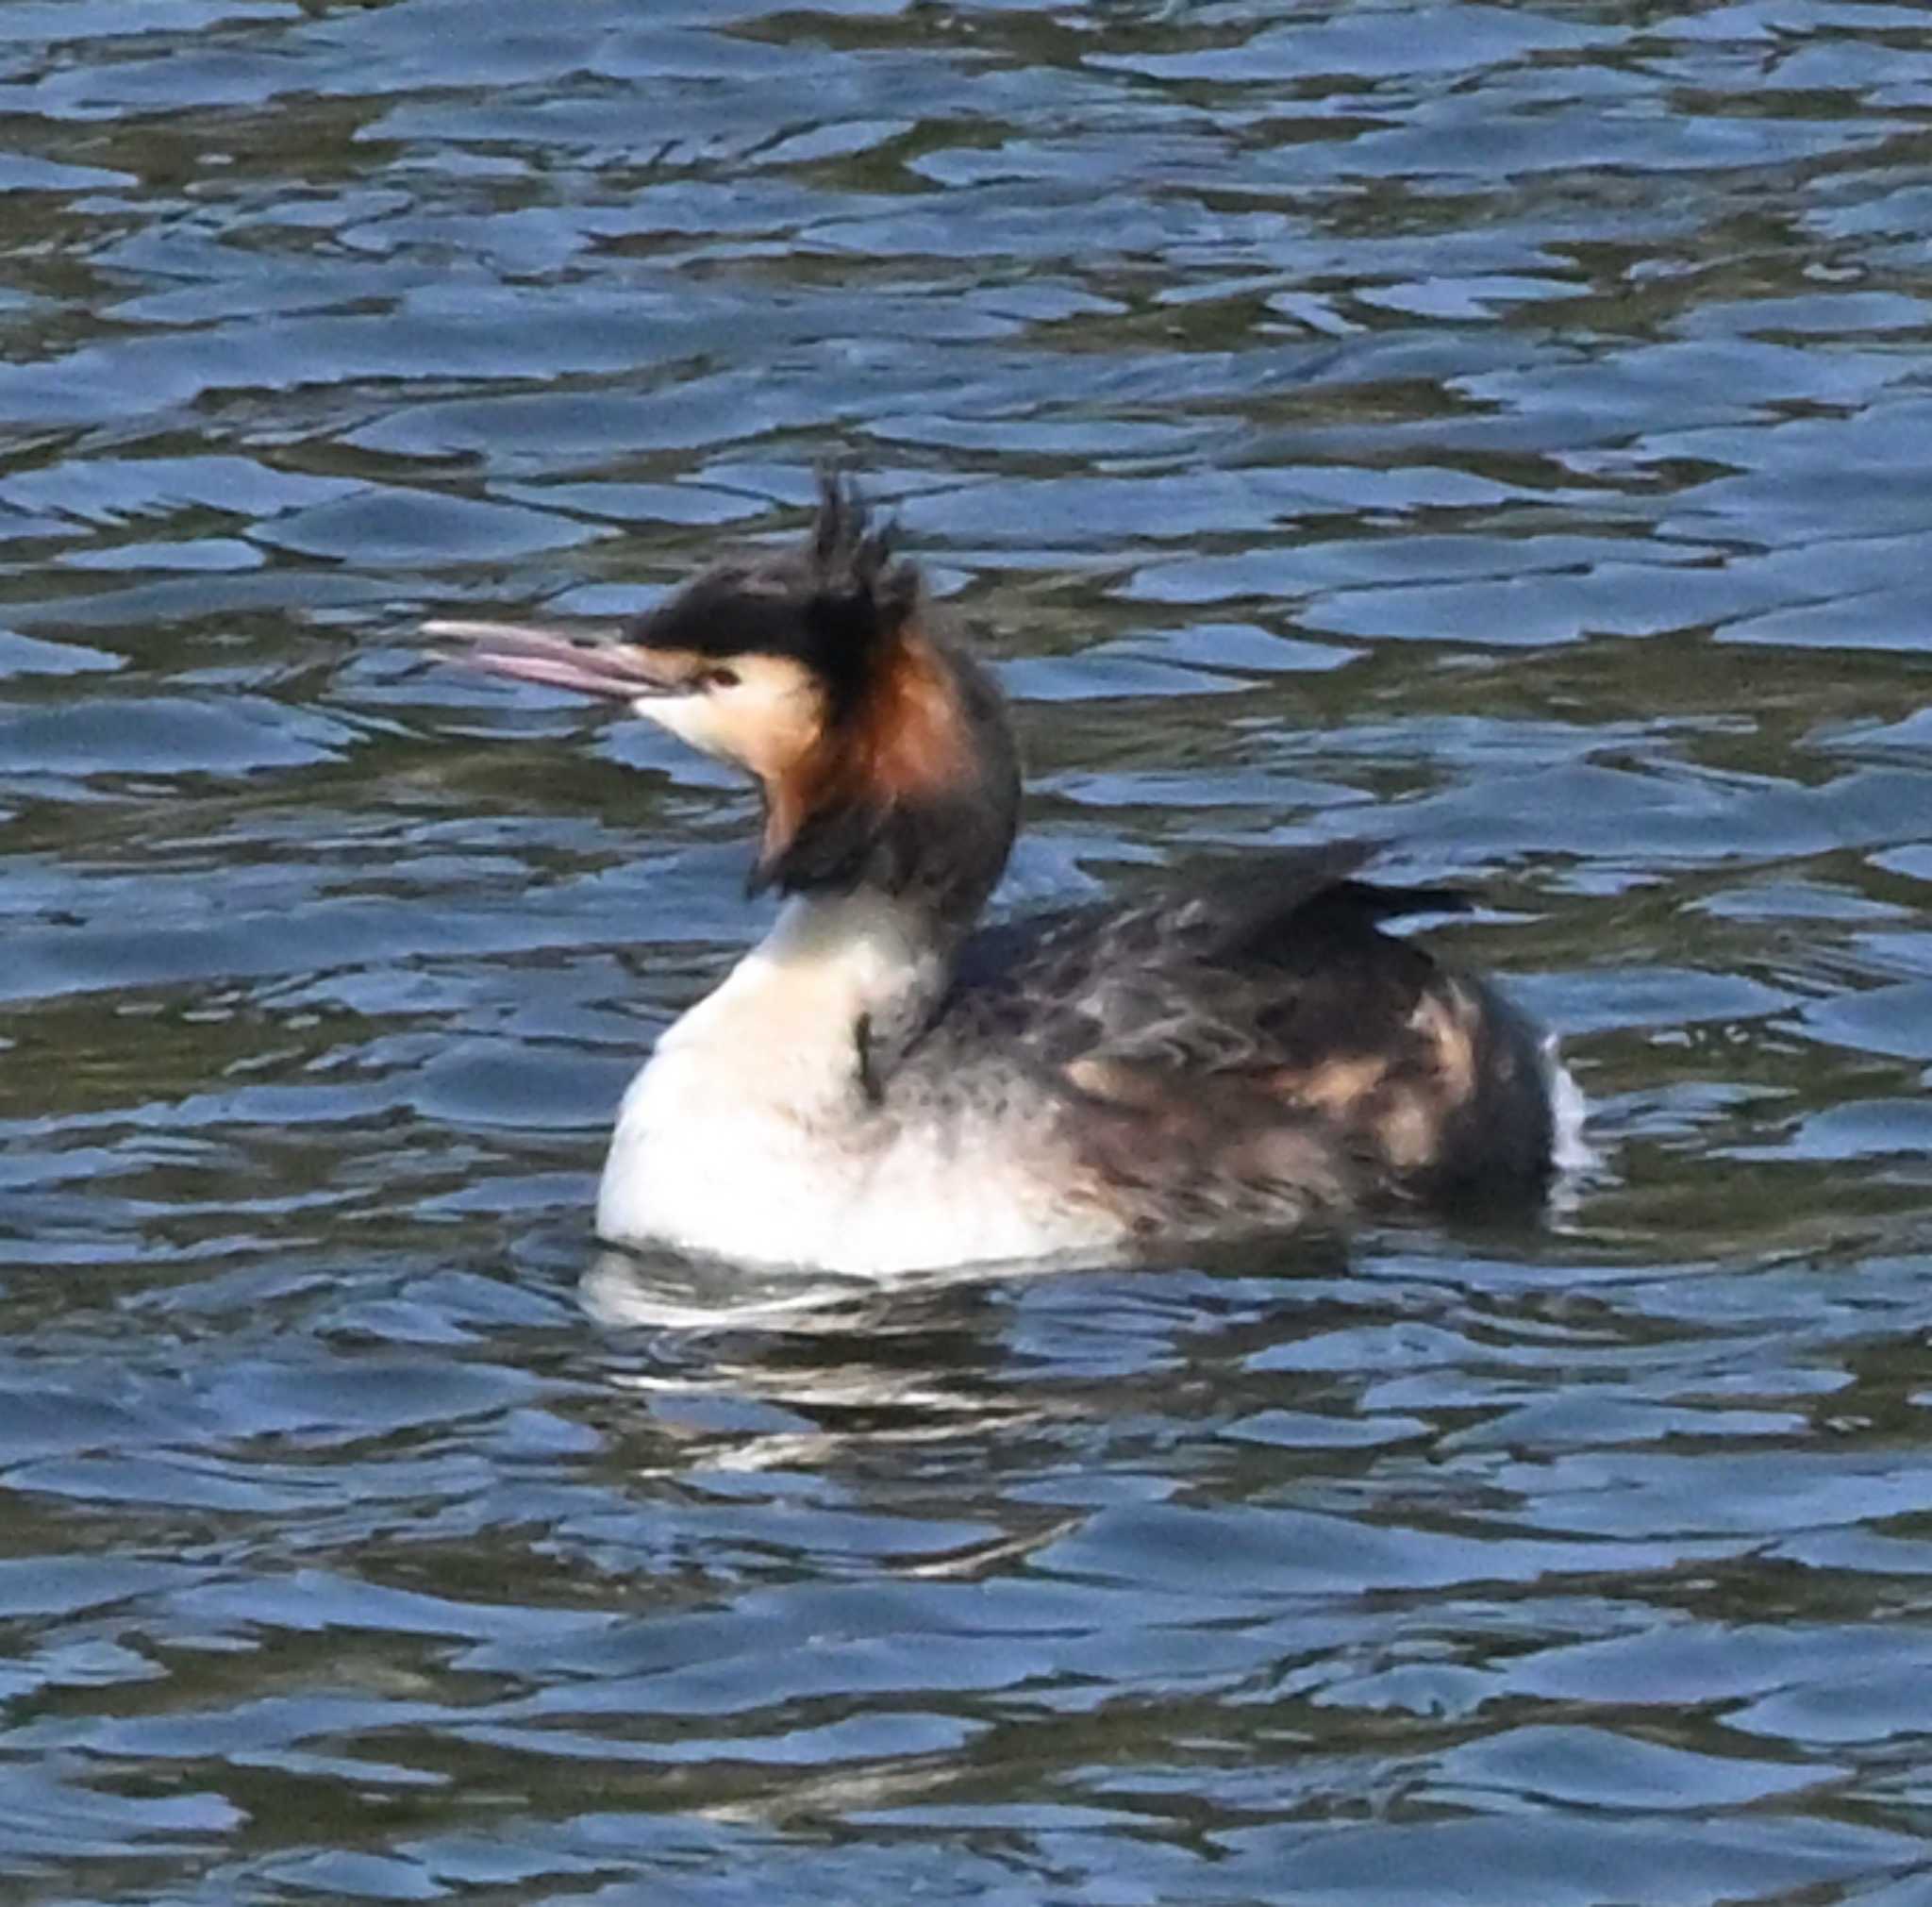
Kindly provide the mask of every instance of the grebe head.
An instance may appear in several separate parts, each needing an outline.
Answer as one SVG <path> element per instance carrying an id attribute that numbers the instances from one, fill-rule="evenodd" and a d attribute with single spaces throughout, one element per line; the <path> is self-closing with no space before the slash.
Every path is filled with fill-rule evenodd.
<path id="1" fill-rule="evenodd" d="M 915 565 L 892 555 L 891 526 L 874 527 L 854 490 L 824 477 L 816 519 L 800 547 L 713 567 L 625 627 L 616 640 L 583 641 L 558 627 L 448 621 L 426 624 L 428 635 L 464 644 L 464 659 L 488 670 L 619 699 L 698 749 L 746 769 L 761 792 L 765 819 L 751 887 L 813 896 L 870 892 L 914 907 L 950 936 L 969 927 L 998 879 L 1011 845 L 1018 810 L 1018 764 L 1002 700 L 987 671 L 942 628 Z"/>

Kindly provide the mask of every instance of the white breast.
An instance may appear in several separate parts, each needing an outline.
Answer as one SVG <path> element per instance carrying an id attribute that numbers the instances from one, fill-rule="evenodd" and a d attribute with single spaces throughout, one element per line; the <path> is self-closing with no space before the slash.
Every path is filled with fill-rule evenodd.
<path id="1" fill-rule="evenodd" d="M 882 1276 L 979 1263 L 1102 1254 L 1120 1243 L 1120 1230 L 1089 1205 L 1062 1195 L 1027 1153 L 1024 1134 L 901 1129 L 882 1144 L 871 1144 L 851 1120 L 809 1121 L 754 1094 L 729 1096 L 720 1075 L 682 1050 L 654 1056 L 627 1091 L 604 1169 L 597 1212 L 597 1231 L 614 1244 L 660 1244 L 734 1263 Z"/>
<path id="2" fill-rule="evenodd" d="M 606 1163 L 596 1229 L 613 1244 L 661 1244 L 734 1262 L 880 1276 L 974 1263 L 1095 1253 L 1120 1242 L 1117 1224 L 1072 1196 L 1026 1117 L 973 1118 L 970 1101 L 930 1125 L 882 1116 L 867 1100 L 858 1080 L 854 1026 L 885 983 L 903 982 L 909 956 L 890 917 L 792 906 L 767 941 L 741 962 L 720 988 L 671 1027 L 625 1095 Z"/>

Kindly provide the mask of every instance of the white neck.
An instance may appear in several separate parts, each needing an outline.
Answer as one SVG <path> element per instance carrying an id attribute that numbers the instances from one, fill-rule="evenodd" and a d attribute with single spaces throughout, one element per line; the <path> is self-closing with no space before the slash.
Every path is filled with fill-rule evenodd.
<path id="1" fill-rule="evenodd" d="M 671 1028 L 658 1043 L 659 1058 L 700 1062 L 713 1089 L 739 1093 L 748 1101 L 808 1117 L 864 1096 L 859 1062 L 861 1022 L 888 1042 L 909 1036 L 908 1019 L 920 1015 L 944 981 L 944 963 L 921 923 L 902 906 L 873 894 L 828 899 L 795 897 L 786 903 L 768 936 L 742 959 L 720 986 Z"/>

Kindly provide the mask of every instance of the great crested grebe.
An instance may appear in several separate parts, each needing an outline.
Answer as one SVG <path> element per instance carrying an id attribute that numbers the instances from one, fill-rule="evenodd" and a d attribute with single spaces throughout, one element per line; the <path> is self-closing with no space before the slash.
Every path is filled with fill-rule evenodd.
<path id="1" fill-rule="evenodd" d="M 750 887 L 785 896 L 774 928 L 714 990 L 670 1027 L 625 1095 L 602 1179 L 596 1230 L 617 1245 L 660 1244 L 731 1262 L 880 1275 L 991 1261 L 1124 1258 L 1161 1246 L 1337 1220 L 1391 1204 L 1536 1197 L 1547 1184 L 1574 1088 L 1534 1027 L 1485 982 L 1382 930 L 1388 919 L 1466 905 L 1453 890 L 1374 885 L 1357 876 L 1369 851 L 1350 845 L 1269 853 L 1139 905 L 1080 907 L 987 929 L 974 927 L 1009 857 L 1021 795 L 1016 750 L 1000 692 L 849 489 L 828 478 L 803 547 L 708 570 L 610 640 L 588 644 L 560 629 L 452 620 L 426 627 L 486 670 L 622 700 L 698 749 L 748 770 L 762 795 L 763 826 Z"/>

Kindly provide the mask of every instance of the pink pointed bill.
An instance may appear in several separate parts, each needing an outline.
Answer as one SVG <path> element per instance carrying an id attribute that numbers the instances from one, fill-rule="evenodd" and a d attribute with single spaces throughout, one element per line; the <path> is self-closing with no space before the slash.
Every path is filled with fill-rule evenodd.
<path id="1" fill-rule="evenodd" d="M 422 633 L 435 641 L 454 645 L 453 660 L 488 672 L 585 694 L 630 700 L 676 693 L 680 685 L 654 672 L 641 651 L 614 642 L 586 643 L 558 627 L 444 618 L 425 623 Z"/>

